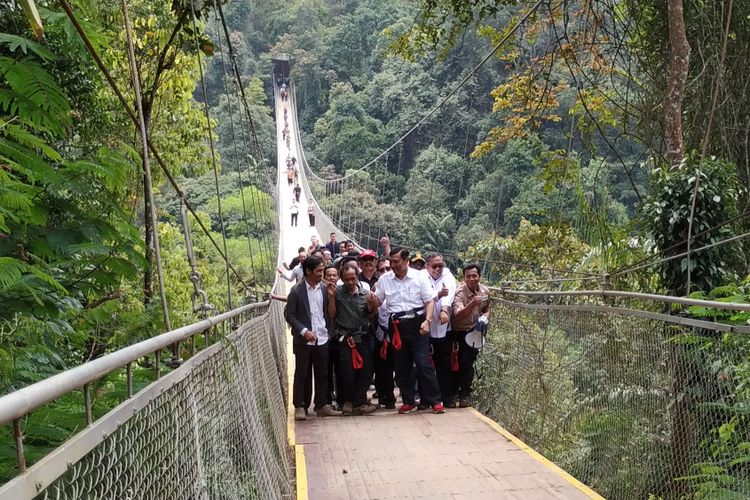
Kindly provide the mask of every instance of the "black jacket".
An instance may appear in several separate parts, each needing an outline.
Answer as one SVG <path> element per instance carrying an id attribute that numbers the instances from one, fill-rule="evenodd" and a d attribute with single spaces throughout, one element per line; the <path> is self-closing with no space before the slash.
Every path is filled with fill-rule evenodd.
<path id="1" fill-rule="evenodd" d="M 284 311 L 284 315 L 287 322 L 290 326 L 294 344 L 305 345 L 306 341 L 300 333 L 304 328 L 312 329 L 312 325 L 310 317 L 310 306 L 306 289 L 307 284 L 306 280 L 303 280 L 292 287 L 287 299 L 287 304 Z M 332 332 L 330 319 L 327 313 L 327 306 L 328 298 L 325 288 L 322 289 L 323 299 L 323 309 L 326 326 L 328 330 L 330 339 Z"/>

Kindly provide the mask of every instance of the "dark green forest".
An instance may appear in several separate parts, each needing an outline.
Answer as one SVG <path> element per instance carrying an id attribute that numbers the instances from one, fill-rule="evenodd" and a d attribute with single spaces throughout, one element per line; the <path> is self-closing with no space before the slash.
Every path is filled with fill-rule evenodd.
<path id="1" fill-rule="evenodd" d="M 524 289 L 592 289 L 605 285 L 616 289 L 742 302 L 750 301 L 747 240 L 723 241 L 748 232 L 750 169 L 750 2 L 683 0 L 682 28 L 669 8 L 678 0 L 595 0 L 586 2 L 346 0 L 230 1 L 222 4 L 229 38 L 225 34 L 215 2 L 128 1 L 150 140 L 198 216 L 188 218 L 202 287 L 215 312 L 260 299 L 273 285 L 276 247 L 274 200 L 276 161 L 271 59 L 278 54 L 289 54 L 302 139 L 311 170 L 329 183 L 346 178 L 344 189 L 325 191 L 323 180 L 312 186 L 324 210 L 371 222 L 350 236 L 374 245 L 383 233 L 415 250 L 445 252 L 452 268 L 469 261 L 480 263 L 489 284 L 516 282 Z M 0 9 L 0 395 L 164 331 L 152 241 L 158 236 L 171 327 L 185 326 L 199 319 L 186 249 L 180 199 L 165 172 L 152 161 L 158 235 L 148 225 L 141 145 L 136 128 L 58 2 L 37 1 L 38 24 L 15 1 Z M 704 444 L 716 461 L 696 464 L 705 498 L 722 489 L 734 469 L 750 462 L 748 338 L 729 336 L 716 358 L 700 361 L 735 378 L 714 433 Z M 134 101 L 120 2 L 70 1 L 85 32 L 129 104 Z M 73 395 L 27 417 L 26 444 L 31 462 L 55 447 L 84 424 L 81 397 Z M 122 377 L 114 374 L 98 383 L 94 408 L 101 416 L 123 395 Z M 10 428 L 0 429 L 0 480 L 14 476 L 14 452 Z M 498 48 L 450 98 L 404 140 L 396 141 L 447 96 L 494 46 Z M 692 307 L 688 315 L 744 325 L 750 316 Z M 139 388 L 151 381 L 153 360 L 145 359 L 135 372 Z M 572 272 L 597 278 L 549 283 Z M 245 97 L 239 95 L 231 60 L 235 61 Z"/>

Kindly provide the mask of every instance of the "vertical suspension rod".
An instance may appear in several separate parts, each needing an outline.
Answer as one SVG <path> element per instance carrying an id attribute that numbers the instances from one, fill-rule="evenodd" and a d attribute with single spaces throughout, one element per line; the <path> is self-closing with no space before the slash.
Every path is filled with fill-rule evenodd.
<path id="1" fill-rule="evenodd" d="M 149 209 L 146 215 L 153 232 L 154 255 L 159 285 L 161 307 L 166 331 L 172 330 L 165 287 L 158 232 L 158 224 L 156 216 L 153 189 L 153 184 L 149 158 L 149 150 L 147 134 L 143 110 L 140 83 L 133 42 L 131 27 L 125 0 L 121 0 L 121 7 L 124 19 L 128 49 L 128 53 L 133 89 L 135 97 L 135 105 L 141 144 L 144 174 L 144 193 L 149 201 Z"/>
<path id="2" fill-rule="evenodd" d="M 195 10 L 193 2 L 191 0 L 190 5 L 192 20 L 192 25 L 195 44 L 196 56 L 198 64 L 202 92 L 208 139 L 211 152 L 211 160 L 214 177 L 217 200 L 217 207 L 222 237 L 224 254 L 227 255 L 226 268 L 228 310 L 233 309 L 230 270 L 228 259 L 228 252 L 226 238 L 226 232 L 222 207 L 215 148 L 213 138 L 213 133 L 209 109 L 206 85 L 202 62 L 199 48 L 200 47 L 197 30 Z"/>

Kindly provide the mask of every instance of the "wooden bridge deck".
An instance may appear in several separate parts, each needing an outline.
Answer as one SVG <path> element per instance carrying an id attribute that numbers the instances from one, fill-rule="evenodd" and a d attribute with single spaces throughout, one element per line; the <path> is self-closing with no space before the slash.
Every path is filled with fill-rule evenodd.
<path id="1" fill-rule="evenodd" d="M 525 446 L 493 422 L 472 409 L 453 409 L 440 416 L 425 412 L 400 415 L 394 410 L 381 410 L 369 416 L 318 419 L 314 418 L 295 423 L 298 465 L 298 497 L 323 500 L 352 499 L 428 498 L 433 499 L 485 499 L 516 498 L 533 499 L 562 498 L 569 499 L 600 498 L 591 490 Z"/>

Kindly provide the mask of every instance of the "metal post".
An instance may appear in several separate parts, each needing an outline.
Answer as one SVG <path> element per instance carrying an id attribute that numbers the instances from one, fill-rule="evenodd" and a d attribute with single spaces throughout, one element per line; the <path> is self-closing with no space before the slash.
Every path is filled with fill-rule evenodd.
<path id="1" fill-rule="evenodd" d="M 21 430 L 20 423 L 20 419 L 13 419 L 13 427 L 16 451 L 16 455 L 19 473 L 24 473 L 26 470 L 26 464 L 24 451 L 23 444 L 23 436 Z"/>
<path id="2" fill-rule="evenodd" d="M 87 426 L 91 426 L 93 422 L 92 409 L 92 404 L 90 388 L 90 384 L 86 384 L 83 386 L 84 400 L 86 420 Z"/>
<path id="3" fill-rule="evenodd" d="M 128 363 L 126 368 L 127 378 L 127 396 L 128 398 L 132 398 L 133 394 L 133 378 L 132 363 Z"/>
<path id="4" fill-rule="evenodd" d="M 160 370 L 161 356 L 161 352 L 162 351 L 158 350 L 155 353 L 155 376 L 156 380 L 159 380 L 161 375 Z"/>

